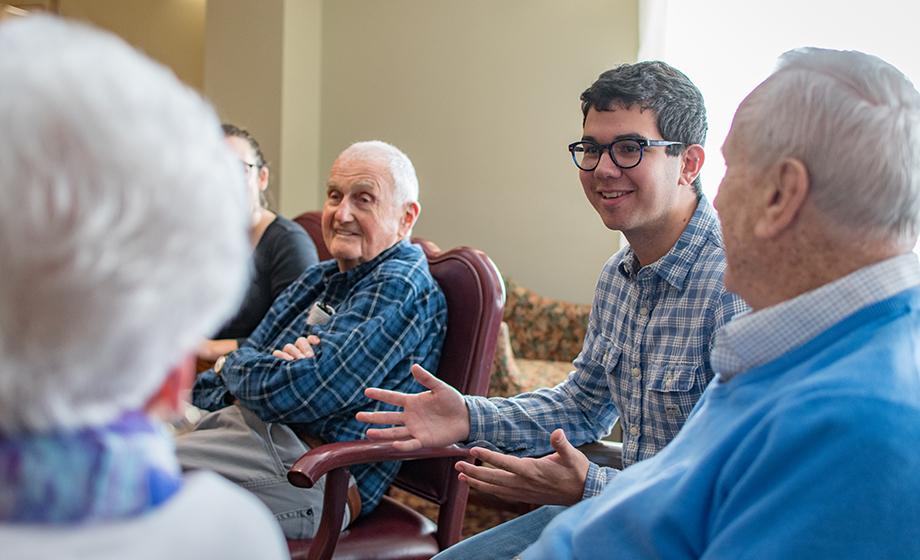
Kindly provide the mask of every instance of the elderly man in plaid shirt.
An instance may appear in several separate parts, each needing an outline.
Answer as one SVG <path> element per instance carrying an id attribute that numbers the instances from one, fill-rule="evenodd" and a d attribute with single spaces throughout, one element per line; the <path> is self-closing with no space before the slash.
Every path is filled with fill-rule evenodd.
<path id="1" fill-rule="evenodd" d="M 301 438 L 325 442 L 361 439 L 367 426 L 355 419 L 355 412 L 376 404 L 362 393 L 369 384 L 401 391 L 421 390 L 409 372 L 414 362 L 436 367 L 446 331 L 446 303 L 421 249 L 407 240 L 419 214 L 418 183 L 412 163 L 404 153 L 389 144 L 376 141 L 353 144 L 336 159 L 330 174 L 322 218 L 324 240 L 334 259 L 311 267 L 278 297 L 253 335 L 236 351 L 218 359 L 213 369 L 202 373 L 193 389 L 193 404 L 213 412 L 205 416 L 195 430 L 178 438 L 178 453 L 184 469 L 212 469 L 256 494 L 271 508 L 289 538 L 313 537 L 321 515 L 323 483 L 307 490 L 291 486 L 286 479 L 287 468 L 307 449 Z M 345 522 L 373 509 L 397 472 L 398 462 L 356 466 Z"/>
<path id="2" fill-rule="evenodd" d="M 725 264 L 722 237 L 712 207 L 702 193 L 698 176 L 705 158 L 706 115 L 701 93 L 684 74 L 661 62 L 643 62 L 607 70 L 582 95 L 583 137 L 569 146 L 586 196 L 608 228 L 623 232 L 630 244 L 612 257 L 602 269 L 583 348 L 568 379 L 557 386 L 508 398 L 464 397 L 416 365 L 412 370 L 417 380 L 431 391 L 413 395 L 369 388 L 367 395 L 403 408 L 402 412 L 362 412 L 357 418 L 372 423 L 396 424 L 391 428 L 369 430 L 368 437 L 395 440 L 394 447 L 407 448 L 463 442 L 475 445 L 472 454 L 498 468 L 458 463 L 461 479 L 491 495 L 538 504 L 552 504 L 463 542 L 440 555 L 447 558 L 511 557 L 534 541 L 548 521 L 567 506 L 600 493 L 618 471 L 591 463 L 575 446 L 607 436 L 618 416 L 624 430 L 623 466 L 652 457 L 676 435 L 713 376 L 708 357 L 714 333 L 745 307 L 741 300 L 726 292 L 722 281 Z"/>

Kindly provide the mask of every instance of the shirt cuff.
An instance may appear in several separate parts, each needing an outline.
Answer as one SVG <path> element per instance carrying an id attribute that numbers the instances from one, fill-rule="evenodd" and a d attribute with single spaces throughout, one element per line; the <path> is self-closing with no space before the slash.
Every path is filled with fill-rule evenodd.
<path id="1" fill-rule="evenodd" d="M 606 486 L 616 475 L 619 471 L 615 469 L 607 467 L 601 467 L 594 463 L 589 463 L 589 469 L 586 477 L 584 491 L 581 499 L 593 497 L 601 493 Z"/>
<path id="2" fill-rule="evenodd" d="M 487 436 L 485 428 L 490 407 L 490 404 L 487 398 L 483 397 L 464 395 L 464 399 L 469 415 L 470 432 L 466 442 L 483 442 L 489 440 Z"/>
<path id="3" fill-rule="evenodd" d="M 226 398 L 229 394 L 223 380 L 215 374 L 213 370 L 208 370 L 199 375 L 193 387 L 191 402 L 197 407 L 206 410 L 212 411 L 226 406 Z"/>
<path id="4" fill-rule="evenodd" d="M 230 380 L 238 380 L 239 374 L 239 365 L 236 363 L 243 361 L 245 352 L 240 352 L 240 348 L 225 355 L 225 359 L 219 375 L 224 381 L 227 386 Z"/>

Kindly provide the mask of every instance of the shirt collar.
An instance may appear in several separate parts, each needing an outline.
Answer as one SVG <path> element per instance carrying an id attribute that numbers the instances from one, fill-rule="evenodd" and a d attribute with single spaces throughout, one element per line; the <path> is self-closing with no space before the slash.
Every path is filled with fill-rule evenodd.
<path id="1" fill-rule="evenodd" d="M 333 260 L 332 265 L 324 273 L 324 279 L 326 282 L 330 281 L 334 278 L 340 278 L 349 283 L 356 281 L 364 276 L 376 267 L 380 263 L 388 259 L 393 255 L 410 246 L 410 242 L 407 238 L 403 238 L 390 247 L 383 251 L 374 258 L 344 272 L 339 270 L 338 263 Z"/>
<path id="2" fill-rule="evenodd" d="M 767 363 L 803 344 L 858 310 L 888 298 L 902 291 L 920 285 L 920 262 L 915 254 L 907 253 L 860 269 L 844 277 L 771 307 L 737 316 L 716 334 L 710 360 L 714 371 L 718 373 L 723 383 L 740 373 Z"/>
<path id="3" fill-rule="evenodd" d="M 721 233 L 714 210 L 705 196 L 701 196 L 694 213 L 681 235 L 669 252 L 655 262 L 640 268 L 631 247 L 626 248 L 618 265 L 618 270 L 627 278 L 635 278 L 641 269 L 648 269 L 679 291 L 683 289 L 688 275 L 696 261 L 702 253 L 702 246 L 711 240 L 721 246 Z"/>

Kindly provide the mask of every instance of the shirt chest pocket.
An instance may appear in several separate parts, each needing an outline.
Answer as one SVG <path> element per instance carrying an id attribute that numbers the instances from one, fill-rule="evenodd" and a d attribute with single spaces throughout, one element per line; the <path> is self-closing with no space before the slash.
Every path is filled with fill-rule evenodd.
<path id="1" fill-rule="evenodd" d="M 621 351 L 612 341 L 606 340 L 604 346 L 598 353 L 598 362 L 603 372 L 603 377 L 605 380 L 610 394 L 610 398 L 614 406 L 621 411 L 624 403 L 619 385 L 618 376 L 618 364 L 621 358 Z M 597 375 L 602 374 L 598 370 Z"/>
<path id="2" fill-rule="evenodd" d="M 652 417 L 656 416 L 675 433 L 681 427 L 701 395 L 704 388 L 699 366 L 695 364 L 678 364 L 670 363 L 653 366 L 649 372 L 650 377 L 646 386 L 647 392 L 648 413 Z"/>

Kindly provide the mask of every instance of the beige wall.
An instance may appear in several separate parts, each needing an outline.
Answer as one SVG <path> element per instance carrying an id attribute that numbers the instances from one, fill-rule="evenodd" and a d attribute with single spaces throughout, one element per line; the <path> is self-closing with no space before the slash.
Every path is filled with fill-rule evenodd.
<path id="1" fill-rule="evenodd" d="M 321 188 L 316 182 L 319 175 L 321 48 L 322 32 L 321 25 L 323 0 L 213 0 L 207 3 L 207 28 L 205 44 L 205 69 L 204 92 L 214 104 L 223 120 L 247 128 L 258 140 L 271 168 L 269 196 L 274 206 L 290 217 L 318 206 Z"/>
<path id="2" fill-rule="evenodd" d="M 322 193 L 325 170 L 320 165 L 321 72 L 322 62 L 322 0 L 286 0 L 283 21 L 282 91 L 281 154 L 285 165 L 276 176 L 282 186 L 279 206 L 285 214 L 292 217 L 304 211 L 319 208 Z"/>
<path id="3" fill-rule="evenodd" d="M 207 3 L 207 18 L 204 48 L 205 69 L 203 92 L 214 104 L 222 120 L 248 129 L 258 140 L 272 171 L 269 198 L 276 202 L 279 198 L 280 178 L 284 162 L 281 155 L 283 20 L 284 0 L 212 0 Z"/>
<path id="4" fill-rule="evenodd" d="M 383 2 L 360 0 L 337 0 L 324 2 L 320 168 L 327 170 L 338 151 L 357 139 L 379 138 L 396 144 L 413 158 L 420 178 L 423 213 L 415 233 L 446 247 L 468 244 L 485 250 L 506 275 L 544 294 L 589 303 L 600 268 L 617 247 L 617 234 L 606 229 L 585 198 L 565 145 L 581 137 L 581 117 L 578 96 L 602 71 L 622 62 L 635 61 L 637 42 L 637 0 L 505 0 L 390 0 Z"/>
<path id="5" fill-rule="evenodd" d="M 111 30 L 153 58 L 170 67 L 182 81 L 201 91 L 203 84 L 204 67 L 203 50 L 206 0 L 58 0 L 58 7 L 61 15 L 90 22 L 100 27 Z"/>
<path id="6" fill-rule="evenodd" d="M 249 128 L 259 140 L 273 168 L 271 194 L 277 206 L 288 216 L 322 206 L 324 177 L 336 154 L 351 142 L 371 138 L 385 139 L 404 149 L 415 162 L 421 182 L 423 214 L 415 233 L 445 246 L 470 245 L 487 251 L 506 275 L 548 296 L 588 303 L 601 265 L 616 249 L 618 237 L 604 227 L 584 197 L 565 145 L 581 136 L 578 96 L 605 68 L 635 60 L 638 41 L 637 0 L 306 0 L 59 0 L 63 15 L 83 18 L 110 29 L 174 69 L 182 79 L 203 91 L 224 119 Z"/>

